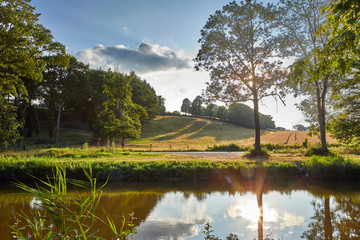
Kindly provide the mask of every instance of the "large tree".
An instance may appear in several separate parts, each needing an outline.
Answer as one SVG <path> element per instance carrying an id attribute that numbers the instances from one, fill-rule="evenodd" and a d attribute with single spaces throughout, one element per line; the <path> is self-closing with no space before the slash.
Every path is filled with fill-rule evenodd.
<path id="1" fill-rule="evenodd" d="M 324 151 L 328 151 L 326 139 L 326 131 L 328 102 L 333 89 L 338 85 L 341 79 L 338 74 L 334 70 L 332 65 L 324 65 L 319 69 L 319 65 L 327 55 L 323 51 L 330 38 L 329 30 L 331 25 L 326 26 L 326 14 L 322 14 L 322 9 L 328 4 L 328 0 L 281 0 L 280 7 L 279 22 L 286 41 L 283 45 L 284 53 L 296 56 L 295 62 L 291 67 L 291 73 L 289 76 L 289 83 L 297 93 L 305 96 L 305 100 L 298 106 L 304 106 L 299 110 L 303 110 L 304 114 L 311 117 L 311 113 L 315 108 L 316 116 L 316 121 L 312 122 L 314 125 L 314 129 L 319 129 L 322 147 Z"/>
<path id="2" fill-rule="evenodd" d="M 55 114 L 55 126 L 54 143 L 57 144 L 59 137 L 60 123 L 61 115 L 67 101 L 71 100 L 76 101 L 78 95 L 81 91 L 75 87 L 78 82 L 84 81 L 87 72 L 89 68 L 89 66 L 77 61 L 76 57 L 72 57 L 65 55 L 57 55 L 52 57 L 43 74 L 43 81 L 41 85 L 41 88 L 44 93 L 45 97 L 52 106 L 49 106 L 49 109 L 54 109 L 56 113 L 49 113 L 51 114 Z"/>
<path id="3" fill-rule="evenodd" d="M 103 109 L 99 115 L 102 125 L 102 135 L 113 142 L 116 137 L 121 137 L 121 146 L 125 147 L 125 139 L 131 137 L 139 137 L 141 132 L 141 127 L 140 118 L 142 115 L 146 115 L 146 111 L 139 105 L 133 103 L 132 98 L 131 80 L 134 79 L 130 76 L 116 72 L 109 72 L 103 87 L 103 91 L 106 96 L 106 100 L 103 104 Z"/>
<path id="4" fill-rule="evenodd" d="M 46 62 L 44 55 L 49 55 L 60 52 L 64 52 L 64 46 L 56 42 L 53 42 L 53 38 L 49 30 L 38 24 L 38 19 L 40 14 L 35 13 L 35 8 L 30 5 L 30 0 L 8 0 L 1 1 L 0 8 L 0 78 L 1 108 L 10 109 L 13 102 L 14 98 L 20 98 L 26 101 L 28 93 L 24 83 L 24 79 L 31 81 L 41 81 L 43 68 Z M 6 135 L 9 139 L 3 141 L 15 140 L 20 136 L 13 127 L 20 126 L 13 117 L 14 124 L 10 125 L 0 124 L 1 132 L 9 130 Z M 12 128 L 10 129 L 3 128 L 7 126 Z"/>
<path id="5" fill-rule="evenodd" d="M 264 6 L 253 0 L 247 0 L 240 3 L 232 2 L 224 6 L 222 10 L 215 11 L 215 14 L 211 15 L 202 30 L 200 39 L 201 47 L 195 60 L 197 69 L 202 68 L 210 72 L 211 79 L 206 89 L 206 97 L 212 100 L 218 100 L 229 103 L 252 101 L 254 105 L 255 139 L 255 152 L 260 152 L 260 128 L 259 101 L 264 98 L 270 96 L 283 98 L 284 94 L 280 87 L 284 78 L 284 72 L 280 61 L 275 57 L 280 44 L 279 40 L 276 35 L 278 31 L 273 31 L 274 25 L 273 19 L 275 14 L 271 5 Z"/>

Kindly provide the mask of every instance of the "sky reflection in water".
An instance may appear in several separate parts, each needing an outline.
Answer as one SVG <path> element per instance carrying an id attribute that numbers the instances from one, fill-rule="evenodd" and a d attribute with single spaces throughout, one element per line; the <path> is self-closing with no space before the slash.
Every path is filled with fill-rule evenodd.
<path id="1" fill-rule="evenodd" d="M 196 239 L 203 238 L 202 232 L 205 223 L 210 222 L 214 229 L 214 235 L 224 238 L 230 233 L 235 233 L 240 237 L 244 239 L 252 239 L 257 238 L 259 211 L 256 198 L 256 194 L 252 193 L 241 194 L 237 193 L 233 195 L 223 193 L 215 192 L 200 200 L 193 195 L 186 197 L 180 192 L 173 192 L 165 194 L 163 198 L 152 211 L 146 221 L 138 227 L 139 233 L 135 239 L 170 239 L 187 239 Z M 309 219 L 313 213 L 311 203 L 313 197 L 304 191 L 293 191 L 290 196 L 276 192 L 270 192 L 263 195 L 264 227 L 264 236 L 270 235 L 271 237 L 289 239 L 300 239 L 301 233 L 306 227 Z"/>
<path id="2" fill-rule="evenodd" d="M 101 218 L 106 219 L 105 210 L 116 222 L 122 216 L 129 216 L 129 213 L 134 212 L 137 218 L 134 223 L 139 232 L 133 239 L 204 239 L 204 225 L 209 222 L 213 227 L 213 234 L 223 239 L 231 233 L 236 233 L 242 240 L 252 240 L 263 234 L 263 240 L 267 236 L 276 239 L 292 240 L 303 239 L 327 239 L 331 236 L 335 239 L 359 239 L 360 233 L 360 184 L 349 185 L 341 183 L 333 184 L 329 187 L 301 185 L 297 186 L 273 188 L 265 184 L 262 191 L 256 191 L 253 183 L 241 184 L 241 190 L 235 191 L 230 188 L 221 186 L 209 187 L 209 185 L 193 184 L 184 185 L 177 183 L 169 186 L 147 185 L 136 187 L 132 184 L 126 187 L 117 185 L 104 189 L 97 214 Z M 6 190 L 0 190 L 0 227 L 1 239 L 12 239 L 9 226 L 14 223 L 17 214 L 22 212 L 29 214 L 35 205 L 36 200 L 29 196 Z M 111 239 L 111 232 L 104 229 L 99 225 L 101 236 L 105 239 Z M 263 223 L 259 216 L 262 203 L 263 213 Z M 349 189 L 341 189 L 345 187 Z"/>

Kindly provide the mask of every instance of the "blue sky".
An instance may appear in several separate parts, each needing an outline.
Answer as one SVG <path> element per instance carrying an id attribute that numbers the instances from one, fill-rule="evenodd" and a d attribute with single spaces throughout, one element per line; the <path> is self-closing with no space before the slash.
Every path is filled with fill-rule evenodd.
<path id="1" fill-rule="evenodd" d="M 50 29 L 56 41 L 63 43 L 67 48 L 68 52 L 94 68 L 100 67 L 104 69 L 117 65 L 121 72 L 128 72 L 132 69 L 155 88 L 157 94 L 165 97 L 167 110 L 171 111 L 179 110 L 183 99 L 187 97 L 192 101 L 201 92 L 209 78 L 206 72 L 195 72 L 192 60 L 196 56 L 199 46 L 197 41 L 200 37 L 200 31 L 205 24 L 209 16 L 229 2 L 225 0 L 107 0 L 100 1 L 89 0 L 34 0 L 30 3 L 36 7 L 36 12 L 41 13 L 40 21 L 46 28 Z M 290 129 L 294 124 L 303 123 L 303 117 L 293 104 L 297 101 L 288 96 L 287 101 L 287 107 L 283 107 L 279 102 L 277 106 L 273 99 L 265 100 L 260 107 L 261 112 L 273 116 L 277 126 L 282 126 Z"/>

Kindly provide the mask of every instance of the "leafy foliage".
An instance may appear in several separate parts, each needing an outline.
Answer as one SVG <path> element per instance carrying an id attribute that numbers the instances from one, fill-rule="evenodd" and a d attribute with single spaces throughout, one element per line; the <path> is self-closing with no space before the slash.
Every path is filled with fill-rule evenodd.
<path id="1" fill-rule="evenodd" d="M 8 102 L 4 97 L 0 95 L 0 150 L 7 148 L 7 147 L 10 143 L 14 143 L 20 136 L 18 129 L 20 125 L 17 121 L 16 116 L 15 107 Z"/>
<path id="2" fill-rule="evenodd" d="M 327 23 L 330 27 L 331 37 L 324 50 L 326 57 L 320 62 L 319 67 L 321 68 L 327 65 L 332 65 L 335 69 L 344 74 L 350 71 L 353 67 L 354 63 L 359 61 L 360 27 L 360 19 L 359 2 L 356 0 L 342 0 L 340 1 L 331 1 L 326 7 L 325 12 L 327 16 Z"/>
<path id="3" fill-rule="evenodd" d="M 333 136 L 343 142 L 348 143 L 359 143 L 360 137 L 360 91 L 359 84 L 353 84 L 354 81 L 349 81 L 349 85 L 352 85 L 343 91 L 344 92 L 340 98 L 336 108 L 340 110 L 340 111 L 332 120 L 330 124 L 330 131 Z"/>
<path id="4" fill-rule="evenodd" d="M 144 80 L 141 79 L 135 72 L 131 72 L 130 75 L 132 78 L 130 84 L 130 85 L 132 89 L 132 101 L 136 104 L 142 106 L 147 113 L 147 116 L 143 115 L 144 119 L 142 119 L 142 122 L 147 121 L 154 118 L 160 112 L 161 115 L 165 110 L 166 109 L 162 109 L 159 111 L 162 106 L 164 108 L 164 103 L 165 99 L 159 99 L 155 91 L 151 85 Z"/>
<path id="5" fill-rule="evenodd" d="M 20 129 L 23 119 L 22 115 L 19 122 L 10 111 L 18 110 L 8 106 L 12 103 L 16 108 L 20 105 L 17 103 L 20 98 L 25 105 L 28 100 L 28 95 L 30 88 L 36 82 L 41 81 L 43 68 L 48 59 L 44 56 L 65 52 L 64 46 L 57 42 L 53 42 L 53 38 L 49 30 L 37 23 L 40 15 L 35 12 L 35 8 L 30 5 L 30 0 L 7 0 L 1 2 L 0 8 L 0 91 L 2 95 L 1 104 L 4 109 L 1 118 L 8 117 L 13 120 L 13 124 L 6 124 L 3 119 L 0 126 L 2 134 L 0 143 L 3 147 L 7 146 L 9 142 L 14 142 L 20 137 L 20 133 L 16 133 L 16 128 Z"/>
<path id="6" fill-rule="evenodd" d="M 103 105 L 103 109 L 99 115 L 103 127 L 102 132 L 103 136 L 113 141 L 116 137 L 128 138 L 129 137 L 134 137 L 139 138 L 141 130 L 140 116 L 146 114 L 142 107 L 132 102 L 131 84 L 132 76 L 111 72 L 105 82 L 103 91 L 107 98 Z"/>
<path id="7" fill-rule="evenodd" d="M 185 98 L 182 103 L 181 108 L 181 112 L 190 114 L 191 112 L 191 101 L 187 98 Z"/>

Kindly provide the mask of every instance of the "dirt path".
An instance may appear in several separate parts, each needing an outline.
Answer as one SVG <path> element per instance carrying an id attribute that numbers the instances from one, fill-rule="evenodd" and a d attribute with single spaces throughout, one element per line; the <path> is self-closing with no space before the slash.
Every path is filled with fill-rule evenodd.
<path id="1" fill-rule="evenodd" d="M 160 152 L 163 153 L 170 154 L 189 155 L 195 156 L 214 157 L 240 157 L 244 155 L 246 153 L 244 152 L 227 152 L 221 151 L 223 152 L 209 151 L 200 151 L 186 152 L 180 151 L 182 152 Z"/>
<path id="2" fill-rule="evenodd" d="M 304 161 L 309 157 L 302 156 L 298 156 L 290 154 L 273 154 L 269 157 L 254 157 L 252 158 L 244 157 L 245 152 L 214 152 L 212 151 L 204 152 L 198 151 L 200 152 L 158 152 L 160 153 L 164 153 L 168 155 L 168 160 L 185 161 L 193 160 L 224 161 L 269 161 L 274 162 L 281 161 L 279 162 L 286 161 L 291 162 L 300 161 Z"/>

